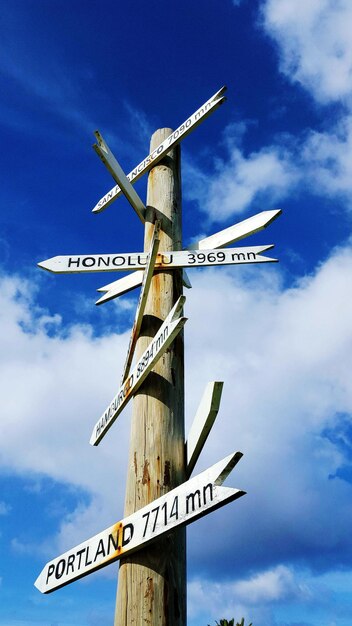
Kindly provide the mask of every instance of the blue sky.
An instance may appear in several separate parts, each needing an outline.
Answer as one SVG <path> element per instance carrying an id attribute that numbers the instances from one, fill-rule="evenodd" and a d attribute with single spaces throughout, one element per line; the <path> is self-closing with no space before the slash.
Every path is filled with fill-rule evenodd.
<path id="1" fill-rule="evenodd" d="M 92 149 L 93 131 L 99 129 L 127 173 L 147 155 L 150 135 L 161 126 L 176 127 L 226 83 L 228 101 L 182 143 L 184 245 L 264 210 L 283 208 L 283 215 L 265 231 L 242 243 L 274 245 L 279 264 L 191 270 L 192 289 L 186 292 L 186 420 L 189 427 L 205 385 L 210 380 L 225 381 L 220 413 L 195 471 L 201 471 L 237 449 L 245 454 L 231 476 L 231 485 L 247 490 L 248 495 L 188 527 L 188 626 L 205 626 L 222 617 L 248 618 L 256 626 L 350 626 L 352 610 L 351 529 L 352 459 L 351 314 L 352 104 L 351 3 L 346 0 L 223 0 L 116 3 L 108 1 L 4 0 L 0 20 L 1 137 L 0 294 L 0 379 L 3 425 L 0 447 L 0 626 L 98 626 L 113 622 L 117 569 L 116 564 L 45 597 L 32 586 L 44 563 L 122 518 L 130 417 L 129 405 L 97 449 L 88 445 L 92 427 L 115 393 L 124 362 L 138 295 L 137 291 L 96 308 L 97 288 L 114 279 L 112 275 L 52 275 L 38 269 L 35 263 L 59 254 L 126 252 L 142 250 L 143 226 L 123 197 L 100 215 L 90 213 L 97 201 L 114 183 Z M 135 186 L 145 198 L 146 175 Z"/>

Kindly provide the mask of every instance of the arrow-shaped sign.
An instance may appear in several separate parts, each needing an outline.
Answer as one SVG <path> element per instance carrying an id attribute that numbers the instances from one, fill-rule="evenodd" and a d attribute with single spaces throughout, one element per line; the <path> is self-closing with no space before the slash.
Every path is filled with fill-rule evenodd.
<path id="1" fill-rule="evenodd" d="M 185 300 L 185 296 L 180 296 L 176 303 L 136 365 L 96 424 L 93 429 L 90 441 L 90 445 L 98 445 L 101 440 L 112 425 L 129 400 L 136 392 L 139 388 L 160 357 L 166 350 L 183 327 L 188 318 L 180 317 Z"/>
<path id="2" fill-rule="evenodd" d="M 99 143 L 92 146 L 115 180 L 143 223 L 145 222 L 145 216 L 146 208 L 140 197 L 132 186 L 129 180 L 98 130 L 94 132 L 98 142 Z"/>
<path id="3" fill-rule="evenodd" d="M 127 175 L 127 179 L 132 183 L 137 181 L 144 173 L 148 171 L 155 165 L 175 146 L 225 101 L 226 99 L 223 95 L 227 88 L 224 86 L 174 131 L 140 163 Z M 118 197 L 122 194 L 121 186 L 117 185 L 102 197 L 92 211 L 94 213 L 100 212 L 105 209 Z"/>
<path id="4" fill-rule="evenodd" d="M 134 324 L 132 328 L 130 340 L 125 364 L 121 384 L 123 384 L 130 370 L 130 368 L 133 358 L 134 351 L 141 327 L 150 285 L 153 275 L 156 258 L 160 241 L 159 237 L 161 222 L 157 220 L 154 226 L 154 231 L 146 268 L 145 268 L 142 286 L 136 311 Z M 108 297 L 109 293 L 105 295 Z"/>
<path id="5" fill-rule="evenodd" d="M 223 382 L 209 382 L 206 387 L 190 430 L 186 444 L 187 456 L 187 476 L 191 475 L 209 434 L 219 410 L 223 386 Z"/>
<path id="6" fill-rule="evenodd" d="M 200 240 L 190 247 L 194 250 L 203 250 L 211 245 L 216 249 L 230 244 L 245 237 L 260 231 L 266 227 L 283 212 L 279 209 L 278 210 L 264 211 L 238 223 L 211 236 Z M 138 286 L 142 283 L 142 278 L 137 271 L 134 273 L 98 289 L 98 291 L 109 291 L 113 297 L 117 297 L 129 291 Z M 99 299 L 95 304 L 100 304 L 103 299 Z M 273 246 L 266 246 L 265 249 L 271 248 Z M 276 259 L 270 259 L 270 261 L 276 261 Z M 262 257 L 262 260 L 268 260 Z"/>
<path id="7" fill-rule="evenodd" d="M 212 235 L 206 238 L 200 240 L 189 247 L 194 250 L 202 250 L 210 248 L 222 248 L 253 234 L 260 231 L 268 226 L 283 212 L 282 209 L 263 211 Z"/>
<path id="8" fill-rule="evenodd" d="M 191 249 L 187 250 L 162 252 L 157 255 L 155 262 L 155 269 L 160 270 L 170 270 L 168 269 L 202 266 L 239 264 L 243 263 L 274 262 L 278 259 L 260 256 L 262 253 L 272 249 L 273 245 L 256 246 L 221 249 L 217 248 L 209 249 Z M 54 257 L 38 264 L 42 268 L 54 273 L 81 273 L 141 270 L 145 270 L 148 260 L 148 253 L 143 252 L 139 253 L 115 253 L 99 255 L 75 255 Z M 109 290 L 105 287 L 98 291 Z"/>
<path id="9" fill-rule="evenodd" d="M 243 455 L 239 452 L 236 452 L 136 512 L 65 553 L 47 563 L 35 582 L 35 586 L 43 593 L 51 592 L 91 573 L 145 546 L 176 527 L 186 525 L 212 511 L 244 495 L 244 491 L 233 488 L 225 487 L 221 485 Z"/>

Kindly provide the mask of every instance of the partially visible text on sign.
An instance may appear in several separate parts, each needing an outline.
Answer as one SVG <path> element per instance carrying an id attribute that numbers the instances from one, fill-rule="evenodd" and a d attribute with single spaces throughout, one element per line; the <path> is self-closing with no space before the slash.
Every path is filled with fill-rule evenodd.
<path id="1" fill-rule="evenodd" d="M 223 97 L 226 87 L 223 87 L 215 94 L 173 132 L 127 175 L 128 181 L 133 182 L 137 181 L 143 174 L 151 169 L 155 165 L 175 146 L 205 119 L 227 99 Z M 121 195 L 122 189 L 117 185 L 102 197 L 93 209 L 94 213 L 102 211 L 110 205 L 115 199 Z"/>
<path id="2" fill-rule="evenodd" d="M 184 295 L 180 297 L 163 323 L 159 330 L 115 396 L 94 427 L 90 440 L 91 445 L 98 445 L 101 440 L 112 425 L 129 400 L 139 388 L 160 357 L 166 350 L 183 327 L 188 318 L 180 317 L 181 312 L 185 299 Z"/>
<path id="3" fill-rule="evenodd" d="M 167 270 L 172 268 L 238 264 L 268 262 L 274 262 L 278 260 L 267 257 L 261 256 L 263 252 L 273 248 L 273 245 L 256 246 L 220 249 L 196 250 L 190 250 L 162 252 L 157 255 L 154 267 L 161 270 Z M 86 272 L 143 270 L 146 266 L 148 261 L 148 253 L 123 253 L 83 255 L 57 256 L 37 264 L 42 268 L 55 273 L 82 273 Z"/>

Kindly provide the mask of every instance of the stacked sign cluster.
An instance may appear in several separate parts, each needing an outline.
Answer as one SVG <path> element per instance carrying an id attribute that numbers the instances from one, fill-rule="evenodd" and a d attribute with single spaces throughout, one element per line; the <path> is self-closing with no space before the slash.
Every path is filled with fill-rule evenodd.
<path id="1" fill-rule="evenodd" d="M 160 358 L 184 326 L 186 319 L 182 314 L 185 296 L 179 298 L 145 351 L 131 370 L 135 346 L 139 335 L 149 289 L 154 271 L 204 266 L 272 262 L 277 260 L 261 255 L 273 245 L 227 248 L 232 244 L 266 227 L 280 214 L 280 209 L 262 212 L 199 241 L 186 250 L 159 252 L 160 221 L 156 221 L 149 252 L 57 256 L 39 263 L 40 267 L 55 273 L 127 271 L 134 270 L 131 274 L 97 289 L 105 294 L 95 304 L 102 304 L 141 285 L 141 290 L 120 387 L 118 391 L 94 426 L 90 440 L 91 445 L 97 446 L 128 402 L 134 395 Z M 46 564 L 35 583 L 36 587 L 43 593 L 49 593 L 143 547 L 178 526 L 185 525 L 215 509 L 244 495 L 245 491 L 221 486 L 242 456 L 240 452 L 233 453 L 197 476 L 190 477 L 219 409 L 223 382 L 210 382 L 206 387 L 187 439 L 187 481 L 151 503 Z M 95 133 L 98 142 L 94 148 L 117 183 L 94 207 L 93 212 L 101 212 L 123 193 L 127 198 L 141 220 L 145 221 L 146 207 L 132 185 L 142 174 L 150 170 L 176 145 L 225 101 L 224 86 L 126 176 L 119 164 L 99 132 Z M 184 284 L 189 283 L 184 269 Z"/>

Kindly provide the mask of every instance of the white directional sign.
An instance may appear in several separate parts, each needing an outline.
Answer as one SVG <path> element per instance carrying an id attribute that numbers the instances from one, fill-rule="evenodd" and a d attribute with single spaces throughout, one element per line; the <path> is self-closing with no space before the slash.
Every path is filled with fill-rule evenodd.
<path id="1" fill-rule="evenodd" d="M 136 311 L 134 324 L 132 329 L 121 384 L 123 384 L 130 370 L 130 368 L 133 358 L 134 351 L 139 334 L 145 309 L 147 299 L 151 282 L 153 275 L 156 258 L 160 241 L 159 236 L 161 224 L 159 220 L 156 220 L 154 227 L 154 231 L 152 239 L 151 248 L 148 257 L 148 262 L 144 272 L 143 282 Z M 110 292 L 108 292 L 104 298 L 108 298 Z"/>
<path id="2" fill-rule="evenodd" d="M 177 268 L 217 265 L 227 265 L 247 263 L 270 262 L 276 262 L 277 259 L 261 256 L 262 253 L 273 248 L 272 244 L 268 245 L 220 249 L 216 248 L 208 249 L 194 249 L 178 251 L 161 252 L 156 256 L 155 269 L 166 270 Z M 54 273 L 78 273 L 144 270 L 148 260 L 148 253 L 116 253 L 97 255 L 75 255 L 54 257 L 37 264 L 42 268 Z"/>
<path id="3" fill-rule="evenodd" d="M 197 250 L 202 250 L 210 248 L 222 248 L 253 234 L 260 231 L 268 226 L 283 212 L 282 209 L 263 211 L 221 231 L 220 231 L 189 246 L 190 249 Z"/>
<path id="4" fill-rule="evenodd" d="M 137 271 L 128 275 L 109 284 L 97 289 L 98 292 L 109 292 L 109 300 L 110 300 L 126 293 L 141 285 L 143 281 L 143 276 L 142 278 L 141 272 Z M 187 274 L 183 268 L 182 278 L 183 286 L 189 289 L 192 287 Z M 107 301 L 104 295 L 94 304 L 99 305 Z"/>
<path id="5" fill-rule="evenodd" d="M 92 433 L 90 441 L 90 445 L 98 445 L 101 440 L 112 425 L 127 403 L 141 385 L 160 357 L 166 350 L 183 327 L 188 318 L 180 317 L 185 300 L 184 296 L 181 295 L 151 342 L 137 363 L 134 368 L 94 427 Z"/>
<path id="6" fill-rule="evenodd" d="M 146 207 L 126 176 L 118 162 L 102 137 L 98 130 L 94 132 L 97 139 L 98 143 L 93 145 L 94 149 L 115 180 L 143 223 L 145 222 L 145 215 Z"/>
<path id="7" fill-rule="evenodd" d="M 126 176 L 131 183 L 137 181 L 144 173 L 148 171 L 155 165 L 175 146 L 226 100 L 223 95 L 227 88 L 224 86 L 174 131 L 140 163 Z M 94 213 L 100 212 L 109 206 L 115 199 L 121 195 L 122 190 L 118 184 L 106 194 L 99 201 L 92 211 Z"/>
<path id="8" fill-rule="evenodd" d="M 219 408 L 222 394 L 223 382 L 209 382 L 206 387 L 190 430 L 188 436 L 186 444 L 187 454 L 187 476 L 191 475 L 217 415 Z"/>
<path id="9" fill-rule="evenodd" d="M 189 247 L 193 250 L 203 250 L 211 245 L 216 249 L 229 245 L 234 242 L 259 231 L 266 227 L 283 212 L 279 210 L 264 211 L 238 223 L 211 236 L 200 240 Z M 139 272 L 135 272 L 130 275 L 109 284 L 98 289 L 98 291 L 108 291 L 116 297 L 128 292 L 141 284 L 143 279 Z M 51 259 L 43 263 L 54 265 Z M 273 246 L 264 246 L 265 251 Z M 100 304 L 102 299 L 95 303 Z M 274 259 L 268 259 L 272 261 L 277 261 Z M 262 256 L 262 261 L 266 258 Z M 93 265 L 93 260 L 89 262 Z M 42 263 L 38 265 L 44 267 Z M 58 257 L 62 259 L 66 257 Z M 244 262 L 252 262 L 248 260 Z M 45 269 L 49 269 L 46 265 Z"/>
<path id="10" fill-rule="evenodd" d="M 34 584 L 43 593 L 49 593 L 91 573 L 147 545 L 163 534 L 169 532 L 176 527 L 186 525 L 212 511 L 244 495 L 245 491 L 221 485 L 243 455 L 239 451 L 227 457 L 200 474 L 110 527 L 47 563 Z"/>

